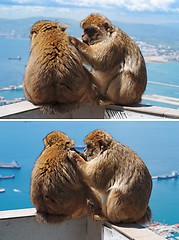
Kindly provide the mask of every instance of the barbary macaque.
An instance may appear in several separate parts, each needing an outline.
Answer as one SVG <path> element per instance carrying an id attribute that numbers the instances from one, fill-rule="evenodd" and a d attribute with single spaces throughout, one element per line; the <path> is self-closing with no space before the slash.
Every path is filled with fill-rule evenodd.
<path id="1" fill-rule="evenodd" d="M 96 96 L 93 75 L 83 66 L 81 57 L 75 47 L 70 43 L 68 34 L 65 31 L 67 26 L 59 24 L 60 23 L 45 20 L 34 23 L 31 29 L 30 35 L 31 41 L 30 54 L 24 77 L 24 92 L 26 99 L 36 105 L 40 105 L 42 111 L 49 114 L 58 113 L 65 113 L 79 107 L 80 104 L 88 102 L 98 104 L 98 97 Z"/>
<path id="2" fill-rule="evenodd" d="M 104 217 L 110 222 L 117 224 L 118 223 L 145 223 L 151 221 L 151 211 L 148 205 L 152 189 L 152 181 L 151 176 L 146 166 L 142 160 L 133 150 L 117 141 L 110 135 L 104 131 L 100 130 L 95 130 L 87 135 L 84 141 L 86 145 L 86 147 L 84 151 L 87 161 L 86 161 L 74 151 L 70 150 L 68 156 L 74 167 L 81 172 L 88 185 L 99 191 L 103 198 L 103 204 L 102 208 Z"/>
<path id="3" fill-rule="evenodd" d="M 48 223 L 57 223 L 74 218 L 78 218 L 85 215 L 89 213 L 94 219 L 95 215 L 93 210 L 96 206 L 95 214 L 97 212 L 100 214 L 102 212 L 100 198 L 94 190 L 88 186 L 86 182 L 84 182 L 82 177 L 76 172 L 72 164 L 68 159 L 68 151 L 74 148 L 74 141 L 70 139 L 67 135 L 61 132 L 55 131 L 47 135 L 44 140 L 45 145 L 44 149 L 37 160 L 32 171 L 31 184 L 31 189 L 30 193 L 31 199 L 32 204 L 35 205 L 37 212 L 37 220 Z M 93 208 L 90 206 L 94 204 Z"/>
<path id="4" fill-rule="evenodd" d="M 76 47 L 84 62 L 92 66 L 95 76 L 96 86 L 98 86 L 98 90 L 103 98 L 103 101 L 110 102 L 114 104 L 125 105 L 130 105 L 139 103 L 141 101 L 141 97 L 146 88 L 147 80 L 147 75 L 145 62 L 140 50 L 136 43 L 123 31 L 119 27 L 112 25 L 109 19 L 97 13 L 93 13 L 86 18 L 81 22 L 81 26 L 84 30 L 82 37 L 82 42 L 74 37 L 70 37 L 71 43 Z"/>

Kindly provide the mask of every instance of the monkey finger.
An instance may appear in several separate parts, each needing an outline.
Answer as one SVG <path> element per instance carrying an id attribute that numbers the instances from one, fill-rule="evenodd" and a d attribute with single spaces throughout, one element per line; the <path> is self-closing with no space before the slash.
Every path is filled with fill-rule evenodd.
<path id="1" fill-rule="evenodd" d="M 69 39 L 72 45 L 73 44 L 75 47 L 76 43 L 76 38 L 71 36 L 69 36 Z"/>
<path id="2" fill-rule="evenodd" d="M 76 161 L 78 157 L 78 155 L 75 151 L 71 150 L 69 150 L 68 153 L 68 157 L 70 161 Z"/>

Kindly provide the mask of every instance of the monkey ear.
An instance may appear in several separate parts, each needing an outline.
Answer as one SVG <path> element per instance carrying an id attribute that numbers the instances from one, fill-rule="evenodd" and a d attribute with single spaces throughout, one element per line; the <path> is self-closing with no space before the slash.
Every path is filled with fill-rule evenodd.
<path id="1" fill-rule="evenodd" d="M 112 141 L 112 139 L 110 140 L 108 139 L 107 141 L 106 139 L 102 140 L 100 139 L 98 142 L 100 146 L 100 149 L 104 151 L 109 147 Z"/>
<path id="2" fill-rule="evenodd" d="M 98 142 L 100 147 L 100 149 L 104 151 L 105 150 L 107 146 L 103 140 L 99 140 Z"/>
<path id="3" fill-rule="evenodd" d="M 112 33 L 113 31 L 113 27 L 110 21 L 108 20 L 106 20 L 103 25 L 106 31 Z"/>
<path id="4" fill-rule="evenodd" d="M 63 32 L 64 31 L 67 29 L 68 25 L 64 24 L 60 26 L 60 28 Z"/>
<path id="5" fill-rule="evenodd" d="M 83 19 L 80 24 L 80 27 L 84 29 L 83 25 L 84 21 Z"/>
<path id="6" fill-rule="evenodd" d="M 36 36 L 37 34 L 37 32 L 35 28 L 32 28 L 30 32 L 30 38 L 32 38 L 32 36 Z"/>

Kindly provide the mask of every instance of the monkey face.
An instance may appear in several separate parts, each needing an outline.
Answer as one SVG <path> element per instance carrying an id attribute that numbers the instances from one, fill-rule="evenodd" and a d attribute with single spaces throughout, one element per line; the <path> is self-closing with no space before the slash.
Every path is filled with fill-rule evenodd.
<path id="1" fill-rule="evenodd" d="M 101 154 L 110 147 L 111 144 L 114 139 L 107 133 L 104 131 L 100 130 L 96 130 L 88 134 L 84 141 L 87 146 L 86 147 L 84 151 L 85 155 L 87 159 L 87 161 L 89 161 Z"/>
<path id="2" fill-rule="evenodd" d="M 107 18 L 102 16 L 98 14 L 92 14 L 89 16 L 81 22 L 81 26 L 84 30 L 82 37 L 83 42 L 89 45 L 92 45 L 103 40 L 111 33 L 113 28 L 111 23 Z"/>
<path id="3" fill-rule="evenodd" d="M 44 143 L 46 147 L 49 147 L 53 145 L 57 145 L 62 148 L 68 150 L 74 148 L 74 141 L 70 139 L 67 135 L 61 132 L 55 131 L 47 135 L 45 139 L 44 138 Z"/>
<path id="4" fill-rule="evenodd" d="M 96 157 L 100 153 L 100 149 L 98 144 L 95 145 L 94 143 L 89 141 L 89 143 L 87 140 L 86 144 L 87 144 L 85 149 L 84 150 L 84 154 L 87 160 L 88 161 L 89 161 Z"/>
<path id="5" fill-rule="evenodd" d="M 104 33 L 103 35 L 102 31 L 99 28 L 91 27 L 84 29 L 84 31 L 82 35 L 82 41 L 87 44 L 90 45 L 92 45 L 100 41 L 102 41 Z"/>

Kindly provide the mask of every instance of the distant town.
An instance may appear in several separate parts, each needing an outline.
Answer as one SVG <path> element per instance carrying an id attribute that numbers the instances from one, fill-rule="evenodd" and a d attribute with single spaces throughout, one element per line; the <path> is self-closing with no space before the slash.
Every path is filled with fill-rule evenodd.
<path id="1" fill-rule="evenodd" d="M 169 44 L 168 46 L 162 45 L 155 46 L 142 41 L 136 41 L 136 42 L 140 48 L 147 62 L 160 62 L 175 61 L 179 62 L 179 50 L 173 49 Z"/>
<path id="2" fill-rule="evenodd" d="M 145 58 L 146 62 L 162 62 L 175 61 L 179 62 L 179 50 L 177 49 L 172 48 L 170 45 L 163 45 L 161 44 L 157 45 L 153 45 L 137 39 L 133 38 L 140 48 Z M 18 33 L 14 30 L 12 30 L 11 33 L 0 33 L 0 38 L 28 38 L 28 34 L 25 33 L 23 34 Z"/>

